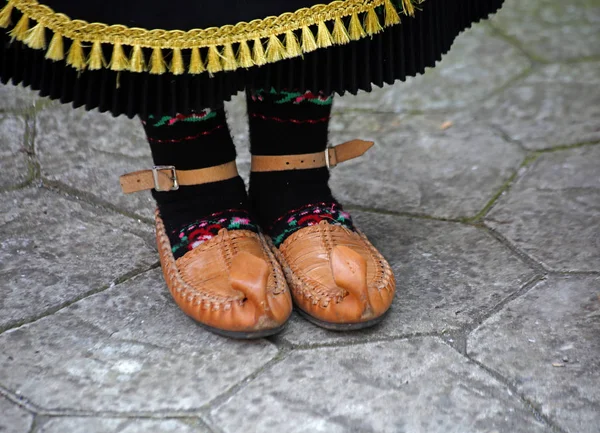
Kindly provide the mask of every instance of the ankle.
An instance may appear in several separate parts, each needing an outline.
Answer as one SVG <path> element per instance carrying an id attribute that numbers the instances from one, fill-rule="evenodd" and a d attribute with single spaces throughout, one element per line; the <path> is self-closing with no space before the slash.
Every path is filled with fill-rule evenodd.
<path id="1" fill-rule="evenodd" d="M 250 187 L 249 196 L 251 208 L 263 228 L 270 227 L 274 221 L 293 209 L 298 209 L 310 204 L 322 202 L 328 203 L 336 202 L 328 185 L 329 173 L 327 167 L 318 169 L 281 171 L 273 172 L 252 172 L 250 178 Z"/>

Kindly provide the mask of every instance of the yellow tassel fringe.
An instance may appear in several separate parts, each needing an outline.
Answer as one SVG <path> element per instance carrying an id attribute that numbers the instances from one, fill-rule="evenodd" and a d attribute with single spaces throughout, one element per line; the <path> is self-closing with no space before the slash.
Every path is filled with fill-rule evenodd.
<path id="1" fill-rule="evenodd" d="M 386 0 L 384 5 L 385 21 L 385 26 L 387 27 L 399 24 L 400 22 L 400 17 L 396 9 L 390 0 Z"/>
<path id="2" fill-rule="evenodd" d="M 359 40 L 367 36 L 363 28 L 359 18 L 357 14 L 353 14 L 350 21 L 349 32 L 349 36 L 351 40 Z"/>
<path id="3" fill-rule="evenodd" d="M 145 59 L 142 48 L 138 46 L 134 46 L 132 52 L 129 67 L 130 72 L 142 72 L 146 71 L 146 64 Z"/>
<path id="4" fill-rule="evenodd" d="M 252 59 L 252 54 L 248 44 L 246 41 L 242 41 L 239 46 L 238 51 L 238 65 L 243 68 L 248 68 L 253 67 L 254 63 Z"/>
<path id="5" fill-rule="evenodd" d="M 19 41 L 24 41 L 27 36 L 27 33 L 29 29 L 29 19 L 27 15 L 23 15 L 16 25 L 9 33 L 13 40 L 15 39 Z"/>
<path id="6" fill-rule="evenodd" d="M 350 38 L 347 30 L 341 18 L 336 18 L 332 35 L 335 44 L 342 45 L 348 44 L 350 42 Z"/>
<path id="7" fill-rule="evenodd" d="M 267 61 L 263 45 L 261 40 L 257 38 L 257 39 L 254 40 L 253 45 L 253 61 L 255 65 L 260 66 L 264 65 L 268 62 Z"/>
<path id="8" fill-rule="evenodd" d="M 221 72 L 223 69 L 220 58 L 220 54 L 216 46 L 210 46 L 208 53 L 207 70 L 211 75 L 218 72 Z"/>
<path id="9" fill-rule="evenodd" d="M 286 54 L 286 58 L 292 58 L 297 57 L 302 55 L 302 49 L 300 44 L 296 35 L 293 31 L 288 31 L 285 36 Z"/>
<path id="10" fill-rule="evenodd" d="M 332 46 L 334 43 L 333 38 L 325 22 L 321 22 L 318 24 L 317 43 L 318 48 L 326 48 Z"/>
<path id="11" fill-rule="evenodd" d="M 188 72 L 191 74 L 198 74 L 202 73 L 206 71 L 201 55 L 199 48 L 193 48 L 191 52 L 190 64 Z"/>
<path id="12" fill-rule="evenodd" d="M 233 48 L 231 44 L 228 44 L 224 46 L 222 57 L 222 63 L 224 71 L 232 71 L 238 68 L 236 57 Z"/>
<path id="13" fill-rule="evenodd" d="M 313 34 L 309 27 L 306 26 L 302 28 L 302 51 L 305 53 L 309 53 L 318 49 L 317 44 Z"/>
<path id="14" fill-rule="evenodd" d="M 399 10 L 392 0 L 347 1 L 353 6 L 330 6 L 337 12 L 329 14 L 329 21 L 300 21 L 302 27 L 268 35 L 257 32 L 250 36 L 250 40 L 241 40 L 224 36 L 225 42 L 221 45 L 209 45 L 191 46 L 186 43 L 182 48 L 151 45 L 144 41 L 139 45 L 129 45 L 129 40 L 125 38 L 121 42 L 103 41 L 102 35 L 86 40 L 73 39 L 74 32 L 68 33 L 68 20 L 63 26 L 65 33 L 52 26 L 55 20 L 40 16 L 36 8 L 37 3 L 30 0 L 9 0 L 0 11 L 0 28 L 11 29 L 8 33 L 12 38 L 22 42 L 32 49 L 47 49 L 45 58 L 55 61 L 66 60 L 67 64 L 80 71 L 85 69 L 98 70 L 107 67 L 114 71 L 148 72 L 159 75 L 168 72 L 178 76 L 187 72 L 194 75 L 207 72 L 211 74 L 273 63 L 284 59 L 297 57 L 321 48 L 347 44 L 381 32 L 383 28 L 399 24 L 401 20 L 400 15 L 415 16 L 415 5 L 425 0 L 402 0 Z M 102 43 L 112 45 L 112 53 L 109 64 L 104 59 Z M 15 10 L 22 15 L 13 27 L 12 14 Z M 152 48 L 152 53 L 147 66 L 144 48 Z M 43 7 L 48 17 L 52 18 L 55 13 Z M 53 37 L 47 47 L 46 31 Z M 70 47 L 65 57 L 65 37 Z M 35 27 L 29 28 L 30 18 L 36 22 Z M 201 47 L 206 51 L 206 61 L 202 58 Z M 187 69 L 184 53 L 190 57 Z M 170 56 L 170 63 L 166 63 L 164 55 Z M 198 37 L 199 42 L 206 44 L 206 40 Z M 83 41 L 91 45 L 84 46 Z M 89 49 L 89 58 L 85 53 Z"/>
<path id="15" fill-rule="evenodd" d="M 90 70 L 99 70 L 105 67 L 106 61 L 103 54 L 102 47 L 101 43 L 99 41 L 95 41 L 93 44 L 88 62 L 88 66 Z"/>
<path id="16" fill-rule="evenodd" d="M 78 71 L 83 71 L 86 66 L 86 61 L 82 46 L 80 42 L 76 40 L 74 40 L 69 48 L 69 52 L 67 58 L 67 63 Z"/>
<path id="17" fill-rule="evenodd" d="M 286 49 L 278 37 L 273 34 L 269 39 L 266 52 L 267 61 L 270 63 L 276 62 L 286 58 Z"/>
<path id="18" fill-rule="evenodd" d="M 14 7 L 13 7 L 12 3 L 8 3 L 0 12 L 0 28 L 9 28 L 12 23 L 11 16 Z"/>
<path id="19" fill-rule="evenodd" d="M 24 41 L 26 45 L 33 49 L 46 49 L 45 27 L 38 23 L 38 24 L 28 31 L 27 35 Z"/>
<path id="20" fill-rule="evenodd" d="M 63 39 L 61 35 L 56 33 L 52 38 L 47 52 L 46 53 L 45 58 L 56 61 L 64 60 L 64 44 Z"/>
<path id="21" fill-rule="evenodd" d="M 166 63 L 162 54 L 162 50 L 159 48 L 154 48 L 150 60 L 150 74 L 161 75 L 167 72 L 167 68 Z"/>
<path id="22" fill-rule="evenodd" d="M 173 49 L 171 64 L 170 67 L 170 72 L 174 75 L 181 75 L 185 73 L 185 66 L 181 50 L 182 49 L 177 48 Z"/>
<path id="23" fill-rule="evenodd" d="M 129 62 L 124 52 L 121 44 L 117 43 L 113 47 L 113 51 L 111 59 L 109 66 L 111 70 L 116 71 L 123 71 L 129 69 Z"/>
<path id="24" fill-rule="evenodd" d="M 373 9 L 368 12 L 365 19 L 365 29 L 367 34 L 372 35 L 376 34 L 382 31 L 383 29 L 379 21 L 379 18 L 376 11 Z"/>
<path id="25" fill-rule="evenodd" d="M 405 14 L 412 17 L 413 16 L 414 16 L 415 9 L 414 11 L 414 5 L 413 5 L 411 0 L 403 0 L 403 10 L 404 14 Z"/>

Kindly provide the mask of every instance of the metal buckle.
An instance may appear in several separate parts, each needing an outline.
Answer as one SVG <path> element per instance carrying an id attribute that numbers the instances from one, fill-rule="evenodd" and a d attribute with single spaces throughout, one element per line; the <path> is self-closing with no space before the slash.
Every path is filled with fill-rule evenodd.
<path id="1" fill-rule="evenodd" d="M 175 167 L 173 166 L 161 165 L 163 166 L 153 166 L 152 170 L 154 182 L 154 189 L 159 192 L 179 190 L 179 186 Z M 164 190 L 160 188 L 158 175 L 161 170 L 171 170 L 171 176 L 170 180 L 173 182 L 173 186 L 168 189 L 164 189 Z"/>
<path id="2" fill-rule="evenodd" d="M 332 168 L 330 164 L 330 156 L 329 152 L 332 147 L 327 147 L 325 150 L 325 160 L 326 166 L 329 170 L 330 169 Z"/>

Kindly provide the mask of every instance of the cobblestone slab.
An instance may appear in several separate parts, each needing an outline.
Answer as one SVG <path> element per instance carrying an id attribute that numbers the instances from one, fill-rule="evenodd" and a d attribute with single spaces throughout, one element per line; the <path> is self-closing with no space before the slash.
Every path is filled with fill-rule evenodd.
<path id="1" fill-rule="evenodd" d="M 30 175 L 28 165 L 26 160 L 25 137 L 25 123 L 24 119 L 16 115 L 4 115 L 0 114 L 0 189 L 7 189 L 16 186 L 28 180 Z"/>
<path id="2" fill-rule="evenodd" d="M 562 145 L 568 145 L 600 140 L 600 62 L 569 65 L 553 65 L 544 67 L 497 96 L 490 99 L 477 108 L 481 120 L 495 125 L 504 131 L 514 140 L 518 140 L 528 149 L 544 149 Z"/>
<path id="3" fill-rule="evenodd" d="M 0 336 L 0 383 L 44 409 L 124 412 L 185 411 L 197 409 L 260 368 L 277 354 L 277 348 L 263 340 L 253 342 L 237 341 L 219 337 L 204 330 L 182 313 L 172 300 L 159 270 L 154 270 L 101 293 L 94 295 L 37 322 L 6 332 Z"/>
<path id="4" fill-rule="evenodd" d="M 151 155 L 141 124 L 138 119 L 128 119 L 123 116 L 116 118 L 107 113 L 87 112 L 81 109 L 74 110 L 68 106 L 58 106 L 38 113 L 36 146 L 42 170 L 42 175 L 49 180 L 62 183 L 75 190 L 92 195 L 98 199 L 109 203 L 125 211 L 130 212 L 152 219 L 155 205 L 149 192 L 125 195 L 120 191 L 119 176 L 125 173 L 153 167 Z"/>
<path id="5" fill-rule="evenodd" d="M 596 433 L 600 424 L 600 316 L 600 278 L 571 276 L 564 278 L 553 277 L 537 286 L 524 296 L 512 302 L 502 311 L 485 322 L 473 333 L 468 342 L 468 348 L 470 355 L 510 380 L 525 397 L 540 407 L 542 412 L 556 421 L 570 433 Z"/>
<path id="6" fill-rule="evenodd" d="M 29 433 L 30 431 L 33 420 L 33 415 L 2 397 L 0 397 L 0 433 Z"/>
<path id="7" fill-rule="evenodd" d="M 472 217 L 478 213 L 518 168 L 526 154 L 515 144 L 505 141 L 492 129 L 466 115 L 430 115 L 403 117 L 387 114 L 360 113 L 340 115 L 333 118 L 331 126 L 331 142 L 338 143 L 358 137 L 375 140 L 376 144 L 363 158 L 346 163 L 335 168 L 332 173 L 332 186 L 334 194 L 343 203 L 401 212 L 410 212 L 446 218 Z M 441 126 L 452 121 L 452 126 L 444 131 Z"/>
<path id="8" fill-rule="evenodd" d="M 316 344 L 425 333 L 455 330 L 474 323 L 483 315 L 488 314 L 502 301 L 515 292 L 534 277 L 534 272 L 490 236 L 481 230 L 460 224 L 378 215 L 354 211 L 355 221 L 390 262 L 397 278 L 397 295 L 391 311 L 383 324 L 371 330 L 356 333 L 338 333 L 325 331 L 295 317 L 284 332 L 283 338 L 295 344 Z"/>
<path id="9" fill-rule="evenodd" d="M 600 158 L 600 146 L 589 146 L 582 148 L 545 154 L 537 161 L 527 174 L 512 187 L 509 193 L 502 198 L 487 218 L 488 224 L 501 233 L 525 252 L 541 262 L 549 269 L 567 271 L 600 271 L 600 170 L 597 165 Z"/>
<path id="10" fill-rule="evenodd" d="M 419 339 L 412 341 L 392 342 L 297 352 L 263 373 L 237 394 L 211 412 L 216 424 L 225 432 L 361 432 L 472 432 L 536 432 L 549 431 L 521 406 L 519 401 L 502 385 L 448 347 L 434 339 Z"/>
<path id="11" fill-rule="evenodd" d="M 48 105 L 50 103 L 48 99 L 40 99 L 37 94 L 38 93 L 26 88 L 9 84 L 6 85 L 0 84 L 0 112 L 4 111 L 19 112 L 28 112 L 35 111 L 40 106 Z"/>
<path id="12" fill-rule="evenodd" d="M 507 0 L 502 10 L 492 19 L 492 23 L 505 33 L 519 42 L 523 49 L 533 54 L 536 58 L 551 62 L 574 60 L 583 58 L 600 56 L 600 4 L 595 0 L 572 0 L 568 2 L 564 2 L 553 0 Z"/>
<path id="13" fill-rule="evenodd" d="M 82 432 L 89 433 L 208 433 L 209 431 L 205 427 L 193 422 L 187 423 L 183 421 L 173 419 L 161 420 L 147 420 L 133 419 L 97 418 L 85 417 L 87 418 L 61 418 L 53 419 L 39 429 L 39 433 L 65 433 L 69 432 L 76 433 Z"/>
<path id="14" fill-rule="evenodd" d="M 451 51 L 435 69 L 428 69 L 424 75 L 408 79 L 406 83 L 398 83 L 394 86 L 386 86 L 380 89 L 376 88 L 370 93 L 362 92 L 356 96 L 348 95 L 335 101 L 337 109 L 364 109 L 382 112 L 393 112 L 445 110 L 468 107 L 510 82 L 512 78 L 522 73 L 530 67 L 530 62 L 519 50 L 496 36 L 484 25 L 476 25 L 473 29 L 468 31 L 457 39 Z"/>
<path id="15" fill-rule="evenodd" d="M 0 195 L 3 205 L 0 214 L 0 313 L 0 327 L 4 327 L 41 314 L 48 310 L 108 284 L 115 279 L 134 270 L 151 266 L 156 260 L 151 229 L 130 219 L 69 199 L 55 193 L 39 189 L 27 189 Z"/>

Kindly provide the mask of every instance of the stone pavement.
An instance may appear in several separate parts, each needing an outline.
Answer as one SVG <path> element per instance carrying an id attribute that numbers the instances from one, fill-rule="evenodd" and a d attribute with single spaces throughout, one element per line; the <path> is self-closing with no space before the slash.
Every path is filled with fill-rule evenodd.
<path id="1" fill-rule="evenodd" d="M 509 0 L 501 14 L 463 34 L 438 68 L 408 82 L 354 97 L 338 98 L 332 126 L 333 143 L 358 136 L 378 141 L 369 157 L 334 170 L 333 186 L 360 226 L 389 259 L 398 279 L 398 296 L 386 321 L 376 329 L 348 334 L 326 332 L 294 316 L 281 336 L 253 342 L 236 342 L 210 334 L 185 317 L 172 302 L 162 279 L 153 238 L 151 196 L 121 196 L 117 175 L 150 165 L 149 151 L 137 121 L 62 107 L 21 88 L 0 88 L 0 433 L 200 432 L 551 432 L 596 433 L 600 431 L 600 3 L 596 0 Z M 247 134 L 242 97 L 228 104 L 243 171 L 248 169 Z"/>

